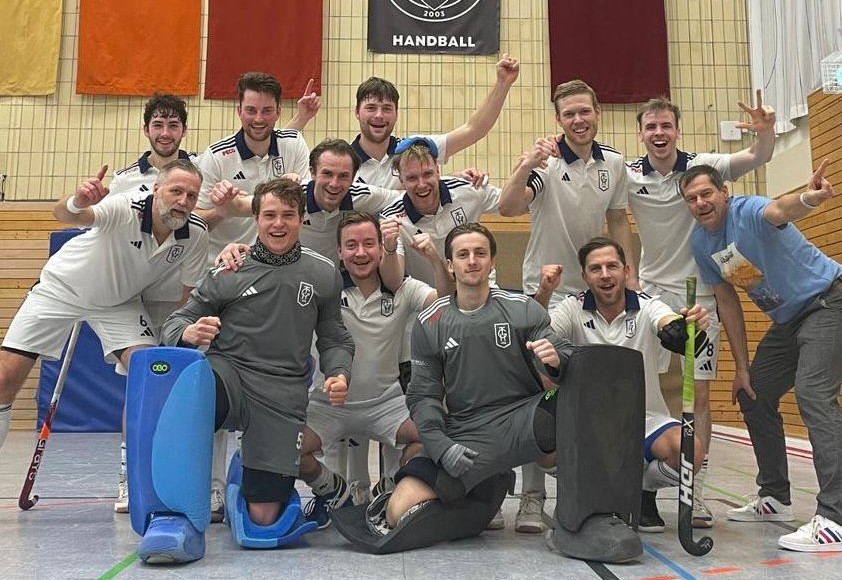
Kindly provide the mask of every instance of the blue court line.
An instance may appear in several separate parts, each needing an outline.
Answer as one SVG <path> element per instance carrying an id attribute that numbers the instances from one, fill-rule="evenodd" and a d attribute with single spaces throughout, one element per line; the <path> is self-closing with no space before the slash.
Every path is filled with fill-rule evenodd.
<path id="1" fill-rule="evenodd" d="M 691 574 L 680 566 L 664 555 L 659 552 L 648 544 L 643 541 L 643 547 L 645 551 L 668 567 L 681 577 L 687 580 L 696 580 L 696 577 Z"/>

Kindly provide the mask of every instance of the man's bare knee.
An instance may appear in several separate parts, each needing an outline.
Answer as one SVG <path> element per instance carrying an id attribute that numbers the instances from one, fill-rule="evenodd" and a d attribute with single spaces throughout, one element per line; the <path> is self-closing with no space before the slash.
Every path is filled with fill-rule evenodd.
<path id="1" fill-rule="evenodd" d="M 27 376 L 37 360 L 21 354 L 4 350 L 0 350 L 0 405 L 6 405 L 10 404 L 14 401 L 24 382 Z"/>
<path id="2" fill-rule="evenodd" d="M 399 481 L 388 503 L 386 510 L 386 517 L 388 525 L 393 528 L 404 514 L 414 506 L 424 501 L 438 498 L 433 489 L 421 480 L 411 476 L 406 476 Z"/>

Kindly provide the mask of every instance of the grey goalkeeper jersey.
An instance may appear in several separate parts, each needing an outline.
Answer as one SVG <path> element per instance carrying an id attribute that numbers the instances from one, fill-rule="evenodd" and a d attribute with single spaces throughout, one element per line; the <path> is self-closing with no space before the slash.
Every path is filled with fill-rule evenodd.
<path id="1" fill-rule="evenodd" d="M 218 316 L 221 321 L 220 332 L 210 346 L 207 355 L 212 365 L 215 358 L 223 358 L 237 370 L 247 395 L 304 421 L 308 401 L 309 357 L 314 330 L 317 336 L 316 346 L 320 356 L 320 367 L 326 377 L 344 373 L 350 382 L 354 343 L 341 318 L 340 299 L 343 285 L 339 271 L 331 261 L 303 246 L 299 260 L 281 265 L 268 265 L 248 256 L 237 272 L 218 268 L 210 271 L 192 293 L 186 304 L 171 315 L 162 327 L 163 344 L 177 345 L 185 328 L 203 316 Z"/>
<path id="2" fill-rule="evenodd" d="M 412 377 L 407 394 L 407 403 L 428 455 L 436 462 L 454 442 L 447 434 L 469 431 L 502 413 L 514 403 L 541 393 L 544 389 L 537 372 L 533 353 L 526 348 L 526 342 L 546 338 L 555 346 L 561 362 L 558 380 L 574 347 L 551 330 L 548 313 L 530 297 L 493 288 L 485 305 L 475 312 L 463 313 L 456 305 L 454 295 L 439 299 L 419 315 L 412 332 Z M 443 400 L 446 394 L 447 410 L 445 414 Z"/>

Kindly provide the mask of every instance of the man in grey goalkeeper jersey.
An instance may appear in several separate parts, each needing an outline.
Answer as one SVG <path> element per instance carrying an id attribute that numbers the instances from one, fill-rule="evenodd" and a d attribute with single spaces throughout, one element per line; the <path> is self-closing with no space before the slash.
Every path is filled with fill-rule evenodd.
<path id="1" fill-rule="evenodd" d="M 436 497 L 446 503 L 464 496 L 483 480 L 506 469 L 536 460 L 550 464 L 555 446 L 555 396 L 545 394 L 535 364 L 555 382 L 559 381 L 574 347 L 551 332 L 548 314 L 531 298 L 489 288 L 489 275 L 494 266 L 496 244 L 490 232 L 480 224 L 470 223 L 455 227 L 444 242 L 448 269 L 456 278 L 456 294 L 438 300 L 420 314 L 412 335 L 412 378 L 406 398 L 412 416 L 425 449 L 396 474 L 397 485 L 386 507 L 386 520 L 391 527 L 413 506 Z M 446 395 L 447 413 L 441 403 Z"/>
<path id="2" fill-rule="evenodd" d="M 318 438 L 305 426 L 309 376 L 308 362 L 313 332 L 317 335 L 316 344 L 330 404 L 344 404 L 355 346 L 340 317 L 341 276 L 333 262 L 299 244 L 299 236 L 304 209 L 302 186 L 282 177 L 261 185 L 255 190 L 253 205 L 259 237 L 237 272 L 220 267 L 210 272 L 184 305 L 165 322 L 162 332 L 165 345 L 208 346 L 207 354 L 216 379 L 216 428 L 242 429 L 243 492 L 253 522 L 264 525 L 275 522 L 289 498 L 298 475 L 313 487 L 317 505 L 328 507 L 345 503 L 349 494 L 346 482 L 316 462 L 313 452 L 318 450 Z"/>

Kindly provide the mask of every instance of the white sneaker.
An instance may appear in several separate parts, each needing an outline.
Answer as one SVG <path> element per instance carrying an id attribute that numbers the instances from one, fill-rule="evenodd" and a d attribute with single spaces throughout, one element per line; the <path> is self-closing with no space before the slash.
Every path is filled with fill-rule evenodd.
<path id="1" fill-rule="evenodd" d="M 224 492 L 222 488 L 211 488 L 210 501 L 211 523 L 219 523 L 224 521 Z"/>
<path id="2" fill-rule="evenodd" d="M 713 527 L 714 517 L 706 505 L 703 498 L 694 492 L 693 501 L 692 524 L 693 528 L 709 528 Z"/>
<path id="3" fill-rule="evenodd" d="M 118 483 L 118 493 L 117 498 L 114 504 L 114 512 L 119 513 L 129 513 L 128 485 L 126 477 L 126 474 L 121 474 Z"/>
<path id="4" fill-rule="evenodd" d="M 746 522 L 775 521 L 782 522 L 790 522 L 795 520 L 793 512 L 792 506 L 783 504 L 771 496 L 756 497 L 743 507 L 730 509 L 726 513 L 727 520 Z"/>
<path id="5" fill-rule="evenodd" d="M 485 530 L 499 530 L 505 528 L 505 520 L 502 512 L 502 508 L 500 508 L 492 519 L 487 526 Z"/>
<path id="6" fill-rule="evenodd" d="M 815 515 L 811 521 L 800 527 L 797 531 L 780 537 L 778 541 L 779 547 L 791 550 L 805 552 L 842 552 L 842 526 L 831 520 L 820 515 Z"/>
<path id="7" fill-rule="evenodd" d="M 541 533 L 545 530 L 544 521 L 544 515 L 543 510 L 545 501 L 544 496 L 530 493 L 522 494 L 516 518 L 515 531 L 522 533 Z"/>

